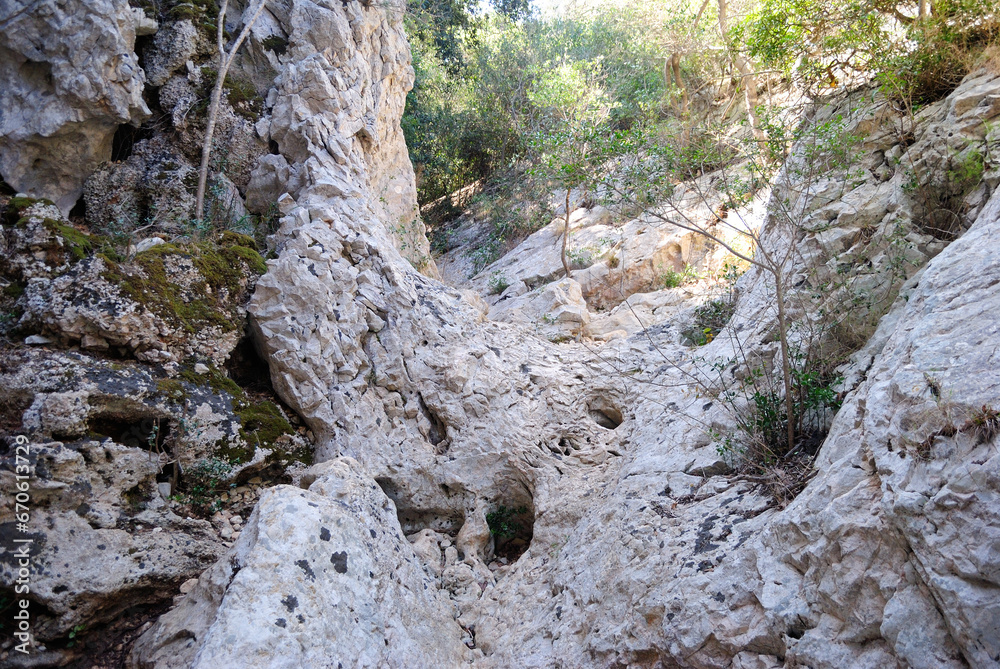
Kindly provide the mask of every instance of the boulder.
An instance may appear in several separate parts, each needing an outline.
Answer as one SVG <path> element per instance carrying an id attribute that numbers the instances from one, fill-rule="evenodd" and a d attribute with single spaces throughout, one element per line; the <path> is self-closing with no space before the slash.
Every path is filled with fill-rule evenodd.
<path id="1" fill-rule="evenodd" d="M 355 461 L 345 458 L 318 465 L 308 476 L 313 481 L 307 490 L 280 485 L 265 492 L 233 548 L 203 575 L 175 609 L 165 615 L 134 645 L 130 666 L 161 669 L 233 666 L 256 668 L 320 666 L 424 666 L 455 667 L 463 664 L 471 652 L 461 641 L 463 631 L 455 619 L 449 602 L 428 576 L 401 531 L 393 503 Z"/>

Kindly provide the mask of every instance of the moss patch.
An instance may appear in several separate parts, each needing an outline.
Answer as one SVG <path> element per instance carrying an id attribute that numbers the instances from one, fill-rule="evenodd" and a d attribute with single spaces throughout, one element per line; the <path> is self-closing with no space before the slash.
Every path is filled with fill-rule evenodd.
<path id="1" fill-rule="evenodd" d="M 255 404 L 249 404 L 242 408 L 237 408 L 236 413 L 240 419 L 242 426 L 240 434 L 248 444 L 255 444 L 259 442 L 262 447 L 272 448 L 277 439 L 283 435 L 292 434 L 293 430 L 290 424 L 284 417 L 276 405 L 266 400 Z"/>
<path id="2" fill-rule="evenodd" d="M 188 398 L 188 394 L 182 382 L 174 379 L 162 379 L 157 382 L 157 390 L 160 395 L 164 396 L 167 400 L 178 403 L 183 403 Z"/>
<path id="3" fill-rule="evenodd" d="M 244 79 L 227 74 L 223 84 L 223 91 L 234 112 L 254 122 L 260 119 L 264 109 L 264 99 L 252 83 Z M 216 69 L 208 67 L 201 67 L 202 81 L 199 96 L 202 100 L 202 104 L 196 107 L 196 111 L 207 110 L 210 103 L 211 93 L 214 88 L 218 74 Z"/>
<path id="4" fill-rule="evenodd" d="M 180 377 L 184 380 L 197 386 L 202 386 L 207 385 L 219 393 L 225 392 L 232 396 L 234 400 L 245 400 L 245 394 L 242 388 L 231 379 L 226 376 L 223 372 L 213 366 L 209 366 L 209 372 L 205 374 L 200 374 L 190 369 L 185 369 L 180 373 Z"/>
<path id="5" fill-rule="evenodd" d="M 30 207 L 38 203 L 53 205 L 52 201 L 45 199 L 37 199 L 25 197 L 11 197 L 2 211 L 0 218 L 1 224 L 12 226 L 19 225 L 23 226 L 27 221 L 22 216 L 23 212 Z"/>
<path id="6" fill-rule="evenodd" d="M 195 332 L 207 326 L 218 326 L 224 331 L 232 331 L 242 325 L 242 315 L 233 309 L 232 299 L 245 290 L 248 274 L 260 275 L 266 271 L 266 264 L 257 251 L 251 238 L 227 231 L 215 239 L 186 245 L 162 244 L 137 255 L 130 266 L 117 262 L 107 255 L 102 255 L 106 265 L 103 277 L 118 287 L 124 295 L 146 306 L 157 315 L 189 332 Z M 185 289 L 171 281 L 167 267 L 170 256 L 188 258 L 204 280 L 203 284 Z M 227 294 L 231 302 L 226 303 Z"/>
<path id="7" fill-rule="evenodd" d="M 214 44 L 216 39 L 215 35 L 219 10 L 214 0 L 168 0 L 167 5 L 164 10 L 164 15 L 168 18 L 174 20 L 188 20 Z"/>
<path id="8" fill-rule="evenodd" d="M 89 256 L 95 248 L 103 245 L 107 241 L 102 237 L 85 233 L 71 226 L 54 219 L 46 218 L 43 222 L 44 227 L 62 238 L 65 250 L 76 260 L 81 260 Z"/>

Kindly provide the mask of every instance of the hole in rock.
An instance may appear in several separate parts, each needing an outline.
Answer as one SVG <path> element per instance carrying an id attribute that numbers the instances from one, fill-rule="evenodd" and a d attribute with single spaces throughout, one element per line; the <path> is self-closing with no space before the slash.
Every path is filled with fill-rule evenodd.
<path id="1" fill-rule="evenodd" d="M 0 196 L 12 196 L 16 194 L 16 189 L 9 185 L 4 178 L 0 174 Z"/>
<path id="2" fill-rule="evenodd" d="M 121 412 L 102 412 L 92 416 L 88 421 L 88 431 L 97 438 L 107 437 L 122 445 L 140 448 L 155 452 L 166 452 L 171 429 L 168 419 L 146 414 L 142 415 L 127 411 Z"/>
<path id="3" fill-rule="evenodd" d="M 624 419 L 620 410 L 606 398 L 597 398 L 588 403 L 588 413 L 592 420 L 599 425 L 607 429 L 613 430 L 619 427 L 622 423 Z"/>
<path id="4" fill-rule="evenodd" d="M 397 517 L 404 535 L 409 535 L 425 529 L 431 529 L 438 532 L 455 536 L 461 528 L 464 522 L 463 514 L 456 510 L 430 504 L 419 506 L 412 501 L 415 496 L 404 490 L 391 479 L 384 477 L 374 479 L 383 491 L 395 504 L 397 511 Z"/>
<path id="5" fill-rule="evenodd" d="M 153 128 L 141 127 L 135 127 L 129 124 L 123 124 L 118 127 L 112 139 L 112 151 L 111 160 L 116 162 L 125 160 L 131 156 L 135 143 L 141 140 L 151 138 L 154 133 Z"/>
<path id="6" fill-rule="evenodd" d="M 435 454 L 440 455 L 446 453 L 448 444 L 444 441 L 447 434 L 446 425 L 434 411 L 427 406 L 422 395 L 418 394 L 419 408 L 422 415 L 428 421 L 429 425 L 427 432 L 426 437 L 431 444 L 435 446 Z"/>
<path id="7" fill-rule="evenodd" d="M 259 392 L 273 392 L 268 364 L 260 355 L 250 334 L 246 334 L 239 342 L 223 365 L 228 377 L 245 390 Z"/>
<path id="8" fill-rule="evenodd" d="M 492 506 L 486 517 L 493 541 L 493 554 L 498 561 L 514 562 L 527 550 L 533 537 L 534 505 L 530 495 L 515 494 L 498 499 Z"/>
<path id="9" fill-rule="evenodd" d="M 81 196 L 69 212 L 69 218 L 73 223 L 80 224 L 84 223 L 86 218 L 86 208 L 85 199 Z"/>

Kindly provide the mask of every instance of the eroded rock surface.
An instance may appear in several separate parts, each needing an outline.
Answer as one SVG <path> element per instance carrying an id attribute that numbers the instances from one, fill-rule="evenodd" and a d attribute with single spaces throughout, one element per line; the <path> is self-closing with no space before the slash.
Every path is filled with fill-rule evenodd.
<path id="1" fill-rule="evenodd" d="M 461 641 L 463 632 L 453 618 L 450 603 L 427 574 L 397 525 L 394 505 L 354 460 L 343 458 L 315 467 L 308 490 L 279 485 L 263 495 L 236 546 L 218 563 L 205 573 L 179 606 L 165 616 L 135 645 L 133 667 L 185 667 L 258 666 L 281 667 L 330 666 L 458 666 L 470 651 Z"/>
<path id="2" fill-rule="evenodd" d="M 18 1 L 4 4 L 3 29 L 6 38 L 0 48 L 0 86 L 4 91 L 0 105 L 0 175 L 17 190 L 54 201 L 65 215 L 81 196 L 84 181 L 99 163 L 111 158 L 113 136 L 121 123 L 137 125 L 151 113 L 142 98 L 145 77 L 133 50 L 137 24 L 145 25 L 125 0 L 109 0 L 62 2 L 48 0 L 41 2 Z"/>

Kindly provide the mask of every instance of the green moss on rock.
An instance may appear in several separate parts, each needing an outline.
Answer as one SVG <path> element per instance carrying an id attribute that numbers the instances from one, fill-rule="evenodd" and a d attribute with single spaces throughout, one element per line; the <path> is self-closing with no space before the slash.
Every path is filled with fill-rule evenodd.
<path id="1" fill-rule="evenodd" d="M 159 316 L 189 332 L 195 332 L 207 326 L 218 326 L 224 331 L 233 331 L 242 325 L 242 315 L 232 302 L 226 303 L 246 289 L 248 274 L 259 275 L 266 271 L 266 264 L 255 248 L 252 238 L 230 232 L 224 232 L 216 239 L 184 245 L 172 244 L 160 244 L 136 256 L 130 266 L 116 261 L 107 255 L 103 256 L 106 266 L 103 276 L 111 283 L 118 286 L 124 295 L 148 308 Z M 171 280 L 167 264 L 172 256 L 188 259 L 204 280 L 203 284 L 185 289 Z"/>
<path id="2" fill-rule="evenodd" d="M 81 260 L 91 255 L 95 248 L 100 247 L 106 240 L 102 237 L 85 233 L 71 226 L 54 219 L 46 218 L 43 222 L 44 227 L 62 238 L 65 250 L 76 260 Z"/>
<path id="3" fill-rule="evenodd" d="M 26 197 L 15 197 L 10 198 L 6 205 L 0 218 L 0 222 L 5 225 L 14 226 L 22 226 L 27 223 L 27 219 L 22 215 L 25 210 L 34 205 L 40 203 L 49 205 L 53 205 L 52 201 L 45 199 L 38 199 Z"/>
<path id="4" fill-rule="evenodd" d="M 167 400 L 178 403 L 183 403 L 188 398 L 188 394 L 182 382 L 175 379 L 162 379 L 157 382 L 157 390 L 160 395 L 164 396 Z"/>
<path id="5" fill-rule="evenodd" d="M 258 444 L 265 448 L 273 448 L 277 439 L 283 435 L 293 434 L 294 430 L 278 408 L 273 402 L 263 401 L 255 403 L 248 403 L 245 407 L 238 408 L 235 412 L 240 419 L 242 426 L 240 434 L 248 444 Z"/>
<path id="6" fill-rule="evenodd" d="M 246 396 L 242 388 L 220 370 L 213 366 L 208 366 L 209 371 L 204 374 L 200 374 L 191 369 L 185 369 L 180 372 L 180 378 L 196 386 L 208 386 L 219 393 L 225 392 L 232 396 L 234 402 L 239 401 L 245 401 Z"/>

